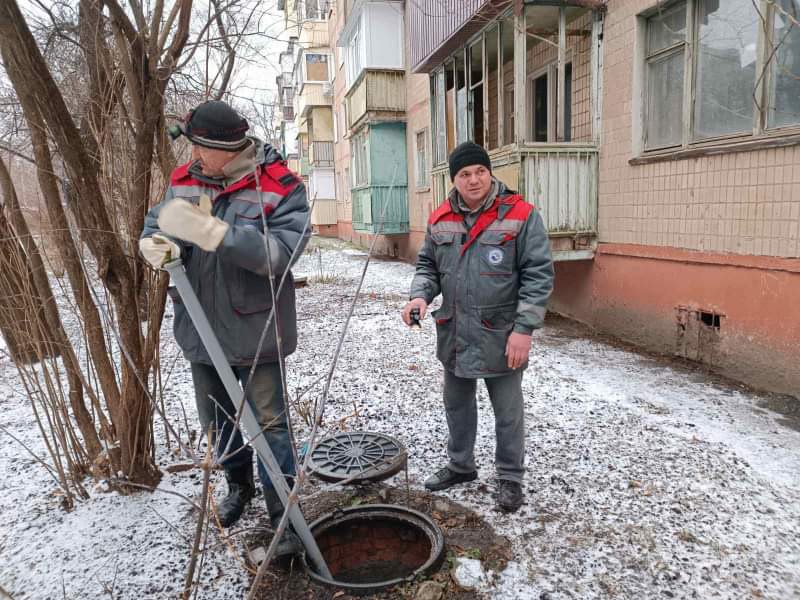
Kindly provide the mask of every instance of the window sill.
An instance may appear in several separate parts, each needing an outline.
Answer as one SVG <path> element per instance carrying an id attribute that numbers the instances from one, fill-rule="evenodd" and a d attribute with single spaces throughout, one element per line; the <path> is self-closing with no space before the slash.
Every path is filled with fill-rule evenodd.
<path id="1" fill-rule="evenodd" d="M 424 187 L 416 187 L 415 190 L 416 193 L 424 193 L 432 191 L 430 186 L 426 186 Z"/>
<path id="2" fill-rule="evenodd" d="M 653 163 L 724 154 L 735 153 L 792 146 L 800 144 L 800 133 L 794 131 L 791 135 L 762 137 L 754 139 L 739 140 L 722 143 L 717 143 L 678 149 L 652 151 L 643 153 L 639 156 L 629 159 L 628 164 L 632 166 L 644 165 Z"/>

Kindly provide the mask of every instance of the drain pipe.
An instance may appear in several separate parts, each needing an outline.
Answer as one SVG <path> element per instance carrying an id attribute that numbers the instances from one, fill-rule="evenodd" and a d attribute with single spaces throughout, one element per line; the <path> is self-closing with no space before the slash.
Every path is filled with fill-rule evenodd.
<path id="1" fill-rule="evenodd" d="M 332 578 L 321 552 L 299 507 L 296 503 L 289 506 L 288 499 L 290 491 L 275 457 L 262 433 L 261 428 L 249 404 L 243 401 L 243 390 L 239 384 L 209 323 L 207 317 L 188 280 L 182 261 L 178 259 L 165 264 L 163 268 L 168 272 L 177 288 L 186 309 L 221 379 L 230 398 L 235 406 L 242 405 L 241 424 L 251 438 L 250 442 L 262 461 L 280 499 L 284 506 L 289 508 L 289 519 L 306 550 L 308 557 L 325 577 Z"/>

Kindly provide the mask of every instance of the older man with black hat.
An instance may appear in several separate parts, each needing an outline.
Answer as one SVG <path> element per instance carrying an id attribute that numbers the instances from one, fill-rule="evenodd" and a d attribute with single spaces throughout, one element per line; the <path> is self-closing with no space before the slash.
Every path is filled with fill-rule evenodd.
<path id="1" fill-rule="evenodd" d="M 192 160 L 174 170 L 165 198 L 148 212 L 140 241 L 141 254 L 155 269 L 180 256 L 184 263 L 189 280 L 251 405 L 282 471 L 290 478 L 295 472 L 279 360 L 296 350 L 296 320 L 294 286 L 290 273 L 276 300 L 276 317 L 281 332 L 279 349 L 274 327 L 268 327 L 264 340 L 260 340 L 272 305 L 269 278 L 270 269 L 277 280 L 292 267 L 292 256 L 299 257 L 309 237 L 306 189 L 275 149 L 246 134 L 249 123 L 222 101 L 208 101 L 193 110 L 169 132 L 174 137 L 184 134 L 192 144 Z M 232 421 L 237 412 L 183 305 L 175 298 L 174 336 L 190 364 L 199 416 L 204 431 L 211 430 L 217 454 L 224 469 L 229 493 L 218 505 L 218 518 L 225 528 L 238 520 L 255 492 L 251 450 Z M 284 509 L 260 459 L 258 469 L 270 518 L 275 525 Z M 275 556 L 297 553 L 302 546 L 294 533 L 288 529 Z M 269 235 L 265 242 L 265 221 Z"/>
<path id="2" fill-rule="evenodd" d="M 443 205 L 431 215 L 410 291 L 410 300 L 403 309 L 403 320 L 409 325 L 424 317 L 429 304 L 441 293 L 443 306 L 433 313 L 437 331 L 437 355 L 445 368 L 443 393 L 448 429 L 448 464 L 426 480 L 425 486 L 434 492 L 477 479 L 474 449 L 477 426 L 476 385 L 479 378 L 484 379 L 495 414 L 498 506 L 505 511 L 516 511 L 523 503 L 524 447 L 524 414 L 521 382 L 531 346 L 531 332 L 542 325 L 553 284 L 553 269 L 548 235 L 538 210 L 492 175 L 490 158 L 484 149 L 471 141 L 455 147 L 449 158 L 449 171 L 454 186 Z"/>

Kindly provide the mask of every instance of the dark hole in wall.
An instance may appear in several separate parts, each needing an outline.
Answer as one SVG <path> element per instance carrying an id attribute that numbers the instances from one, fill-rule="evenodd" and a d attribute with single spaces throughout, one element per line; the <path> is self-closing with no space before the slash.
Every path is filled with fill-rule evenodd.
<path id="1" fill-rule="evenodd" d="M 712 312 L 700 311 L 698 313 L 698 319 L 705 325 L 712 328 L 716 329 L 720 329 L 721 321 L 721 315 Z"/>

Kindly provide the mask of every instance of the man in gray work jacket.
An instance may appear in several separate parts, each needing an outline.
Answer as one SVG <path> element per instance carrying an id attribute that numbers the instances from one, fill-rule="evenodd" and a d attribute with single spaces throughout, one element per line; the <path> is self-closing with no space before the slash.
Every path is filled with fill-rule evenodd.
<path id="1" fill-rule="evenodd" d="M 553 269 L 548 235 L 538 211 L 492 176 L 490 158 L 484 149 L 471 141 L 455 147 L 449 158 L 449 170 L 454 186 L 444 204 L 430 216 L 424 244 L 420 251 L 407 305 L 402 309 L 405 324 L 413 324 L 412 310 L 424 318 L 428 305 L 441 293 L 443 306 L 433 313 L 437 331 L 437 355 L 444 367 L 444 400 L 449 433 L 448 446 L 449 463 L 424 482 L 428 490 L 442 490 L 477 478 L 474 451 L 477 424 L 476 379 L 484 378 L 495 413 L 498 504 L 502 510 L 516 511 L 523 502 L 522 482 L 524 471 L 524 416 L 521 384 L 523 371 L 527 367 L 532 331 L 542 326 L 553 283 Z"/>
<path id="2" fill-rule="evenodd" d="M 307 218 L 309 209 L 304 185 L 286 166 L 276 149 L 244 134 L 249 124 L 224 102 L 209 101 L 194 109 L 177 127 L 192 143 L 192 160 L 174 170 L 164 200 L 149 211 L 140 240 L 140 252 L 155 269 L 178 257 L 183 259 L 187 276 L 238 379 L 283 473 L 290 478 L 295 472 L 279 363 L 279 355 L 274 326 L 268 328 L 262 345 L 258 347 L 272 304 L 270 291 L 268 257 L 277 282 L 291 266 L 291 256 L 299 257 L 309 237 Z M 236 522 L 255 492 L 251 448 L 243 445 L 242 435 L 232 422 L 237 412 L 183 304 L 175 299 L 174 335 L 191 367 L 199 416 L 204 432 L 211 428 L 218 459 L 224 468 L 229 493 L 218 505 L 218 518 L 225 528 Z M 297 348 L 294 281 L 289 275 L 277 299 L 276 317 L 281 333 L 281 354 L 284 358 Z M 260 459 L 257 467 L 273 526 L 280 518 L 284 509 Z M 276 556 L 289 555 L 301 550 L 300 542 L 290 529 L 280 543 Z M 262 214 L 268 225 L 269 235 L 265 244 Z"/>

